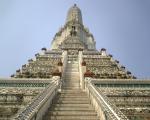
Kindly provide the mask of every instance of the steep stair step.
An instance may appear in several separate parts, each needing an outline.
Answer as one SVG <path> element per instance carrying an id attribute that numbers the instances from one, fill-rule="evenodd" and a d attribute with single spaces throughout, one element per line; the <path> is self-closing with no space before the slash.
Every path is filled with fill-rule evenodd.
<path id="1" fill-rule="evenodd" d="M 67 89 L 78 90 L 80 88 L 78 87 L 70 87 L 66 86 L 68 87 L 64 86 L 66 87 L 62 86 L 62 89 L 66 90 L 64 89 L 69 90 Z"/>
<path id="2" fill-rule="evenodd" d="M 63 104 L 65 103 L 66 104 L 90 104 L 90 102 L 88 101 L 75 101 L 63 100 L 64 101 L 60 100 L 55 103 Z"/>
<path id="3" fill-rule="evenodd" d="M 74 98 L 70 97 L 72 98 L 62 97 L 60 96 L 59 100 L 66 101 L 86 101 L 88 99 L 84 97 L 85 98 L 77 98 L 79 97 Z"/>
<path id="4" fill-rule="evenodd" d="M 54 98 L 52 104 L 46 114 L 46 115 L 43 120 L 99 120 L 97 113 L 92 106 L 89 99 L 87 94 L 83 91 L 80 88 L 80 79 L 79 75 L 78 62 L 68 61 L 64 77 L 64 80 L 62 85 L 62 89 L 60 93 Z"/>
<path id="5" fill-rule="evenodd" d="M 53 110 L 58 111 L 93 111 L 95 110 L 91 107 L 92 108 L 82 107 L 56 107 L 56 105 L 53 109 Z"/>
<path id="6" fill-rule="evenodd" d="M 51 115 L 50 120 L 99 120 L 97 116 L 52 116 Z"/>
<path id="7" fill-rule="evenodd" d="M 97 113 L 94 111 L 90 112 L 92 111 L 49 111 L 49 113 L 47 114 L 52 115 L 59 115 L 72 116 L 97 116 Z"/>
<path id="8" fill-rule="evenodd" d="M 71 104 L 67 103 L 69 104 L 52 104 L 56 107 L 68 107 L 73 108 L 71 107 L 76 108 L 82 107 L 83 108 L 88 108 L 92 106 L 88 104 Z"/>

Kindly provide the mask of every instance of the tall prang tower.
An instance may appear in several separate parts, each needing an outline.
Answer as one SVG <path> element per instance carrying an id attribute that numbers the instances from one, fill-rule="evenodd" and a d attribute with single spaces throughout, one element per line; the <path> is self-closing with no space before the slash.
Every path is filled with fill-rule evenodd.
<path id="1" fill-rule="evenodd" d="M 60 29 L 56 34 L 53 41 L 52 40 L 52 44 L 51 48 L 54 49 L 84 49 L 95 50 L 95 41 L 92 34 L 90 33 L 88 29 L 84 27 L 82 19 L 82 15 L 81 11 L 77 6 L 75 3 L 74 6 L 70 8 L 67 15 L 66 22 L 63 28 Z"/>
<path id="2" fill-rule="evenodd" d="M 28 60 L 27 64 L 22 65 L 20 69 L 16 70 L 15 74 L 11 75 L 11 78 L 0 78 L 0 119 L 5 120 L 150 120 L 150 80 L 138 79 L 129 71 L 116 60 L 114 59 L 112 55 L 107 53 L 105 48 L 101 48 L 101 50 L 97 50 L 95 46 L 96 44 L 93 36 L 83 24 L 81 11 L 75 3 L 68 11 L 65 24 L 56 34 L 51 44 L 51 49 L 42 48 L 40 52 L 36 54 L 34 58 Z"/>
<path id="3" fill-rule="evenodd" d="M 64 56 L 66 57 L 67 55 L 67 61 L 72 62 L 79 62 L 81 56 L 82 58 L 81 62 L 85 62 L 87 67 L 87 70 L 92 72 L 95 76 L 95 77 L 102 78 L 106 76 L 107 79 L 107 75 L 108 73 L 110 78 L 117 78 L 115 77 L 122 78 L 136 78 L 128 71 L 126 71 L 124 66 L 119 65 L 119 61 L 113 59 L 111 55 L 106 53 L 106 49 L 102 48 L 100 51 L 96 50 L 95 43 L 96 45 L 96 43 L 93 36 L 89 31 L 87 28 L 85 28 L 83 24 L 81 11 L 77 6 L 75 3 L 68 11 L 65 25 L 57 32 L 51 44 L 51 49 L 42 48 L 42 52 L 35 54 L 35 58 L 29 60 L 28 59 L 29 63 L 22 66 L 22 69 L 17 70 L 17 73 L 13 76 L 17 78 L 18 77 L 25 77 L 37 78 L 35 77 L 40 76 L 43 78 L 49 78 L 51 74 L 55 71 L 58 71 L 57 67 L 57 63 L 59 62 L 63 62 Z M 51 63 L 51 59 L 57 59 L 55 60 L 54 60 L 52 65 L 49 63 Z M 57 55 L 57 58 L 52 56 Z M 96 64 L 100 62 L 99 66 Z"/>

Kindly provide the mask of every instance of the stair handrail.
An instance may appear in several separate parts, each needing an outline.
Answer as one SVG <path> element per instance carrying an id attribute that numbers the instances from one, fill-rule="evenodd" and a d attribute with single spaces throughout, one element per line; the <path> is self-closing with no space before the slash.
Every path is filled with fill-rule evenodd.
<path id="1" fill-rule="evenodd" d="M 42 118 L 45 114 L 48 109 L 49 108 L 53 98 L 54 98 L 58 91 L 60 82 L 60 78 L 56 76 L 54 76 L 52 81 L 45 89 L 42 93 L 41 93 L 30 103 L 13 118 L 15 120 L 41 120 Z"/>
<path id="2" fill-rule="evenodd" d="M 67 51 L 64 51 L 63 54 L 62 62 L 63 62 L 62 75 L 62 82 L 64 80 L 64 76 L 66 71 L 66 68 L 68 60 L 68 55 Z"/>
<path id="3" fill-rule="evenodd" d="M 93 81 L 89 79 L 91 78 L 87 78 L 85 79 L 86 81 L 86 89 L 88 93 L 90 98 L 91 98 L 91 102 L 93 98 L 95 103 L 96 102 L 100 110 L 102 110 L 104 118 L 102 119 L 107 120 L 128 120 L 128 119 L 115 105 L 108 100 L 108 98 L 104 95 L 103 94 L 101 90 L 97 89 L 95 85 L 91 82 Z"/>
<path id="4" fill-rule="evenodd" d="M 81 64 L 83 59 L 82 58 L 82 51 L 79 51 L 78 59 L 79 57 L 78 61 L 78 65 L 79 69 L 78 67 L 79 71 L 80 82 L 80 86 L 82 86 L 83 76 L 82 78 L 83 74 L 82 68 Z"/>
<path id="5" fill-rule="evenodd" d="M 83 90 L 85 86 L 84 84 L 85 84 L 84 78 L 84 74 L 86 71 L 86 66 L 82 66 L 83 58 L 83 51 L 79 51 L 78 59 L 79 57 L 78 62 L 79 60 L 78 65 L 79 63 L 78 67 L 79 65 L 79 70 L 80 82 L 80 86 Z"/>

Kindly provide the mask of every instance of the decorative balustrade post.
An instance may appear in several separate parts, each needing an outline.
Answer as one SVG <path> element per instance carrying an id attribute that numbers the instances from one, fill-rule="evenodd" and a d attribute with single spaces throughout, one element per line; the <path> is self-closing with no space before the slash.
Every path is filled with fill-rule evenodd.
<path id="1" fill-rule="evenodd" d="M 52 78 L 54 81 L 54 83 L 55 81 L 58 86 L 60 83 L 60 76 L 53 76 Z M 61 87 L 60 86 L 60 88 L 61 88 Z"/>
<path id="2" fill-rule="evenodd" d="M 41 49 L 40 55 L 44 55 L 47 50 L 45 47 Z"/>
<path id="3" fill-rule="evenodd" d="M 84 80 L 84 87 L 85 91 L 89 94 L 87 95 L 90 95 L 89 91 L 87 87 L 88 86 L 87 83 L 88 85 L 91 81 L 91 77 L 85 77 Z"/>
<path id="4" fill-rule="evenodd" d="M 62 76 L 61 78 L 62 74 L 62 73 L 58 71 L 60 70 L 57 70 L 53 72 L 53 80 L 56 82 L 59 87 L 58 91 L 61 91 L 62 81 Z"/>
<path id="5" fill-rule="evenodd" d="M 103 47 L 100 51 L 100 52 L 102 56 L 106 56 L 107 55 L 105 47 L 104 49 Z"/>
<path id="6" fill-rule="evenodd" d="M 57 91 L 58 89 L 58 92 L 61 92 L 62 84 L 62 80 L 60 76 L 58 75 L 55 76 L 55 74 L 52 78 L 57 85 L 58 87 Z"/>
<path id="7" fill-rule="evenodd" d="M 66 72 L 66 68 L 68 60 L 68 54 L 67 50 L 64 50 L 62 54 L 62 60 L 63 66 L 62 67 L 62 71 L 61 84 L 63 84 L 65 72 Z"/>
<path id="8" fill-rule="evenodd" d="M 63 65 L 62 61 L 59 61 L 58 64 L 58 69 L 61 74 L 63 70 Z"/>
<path id="9" fill-rule="evenodd" d="M 79 52 L 79 66 L 80 80 L 80 86 L 83 90 L 85 85 L 84 84 L 84 74 L 86 71 L 86 63 L 87 62 L 83 61 L 83 51 L 81 49 Z"/>
<path id="10" fill-rule="evenodd" d="M 85 89 L 85 86 L 84 75 L 86 71 L 86 62 L 84 61 L 83 60 L 81 64 L 82 68 L 82 78 L 81 85 L 82 89 Z"/>

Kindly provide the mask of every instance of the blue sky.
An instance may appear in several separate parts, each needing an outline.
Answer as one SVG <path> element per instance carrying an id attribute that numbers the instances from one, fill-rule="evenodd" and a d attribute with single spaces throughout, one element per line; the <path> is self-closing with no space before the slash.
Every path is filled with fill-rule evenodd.
<path id="1" fill-rule="evenodd" d="M 0 77 L 6 77 L 12 74 L 24 64 L 27 63 L 27 60 L 34 57 L 35 54 L 39 52 L 42 47 L 50 48 L 51 41 L 52 41 L 55 34 L 59 29 L 60 27 L 64 25 L 68 9 L 75 3 L 79 6 L 82 12 L 84 25 L 89 28 L 90 32 L 93 34 L 95 39 L 97 43 L 97 49 L 106 48 L 108 53 L 113 55 L 114 58 L 121 62 L 119 63 L 123 65 L 136 76 L 140 78 L 150 78 L 150 13 L 150 0 L 84 0 L 53 0 L 55 1 L 47 0 L 0 0 L 0 56 Z"/>

